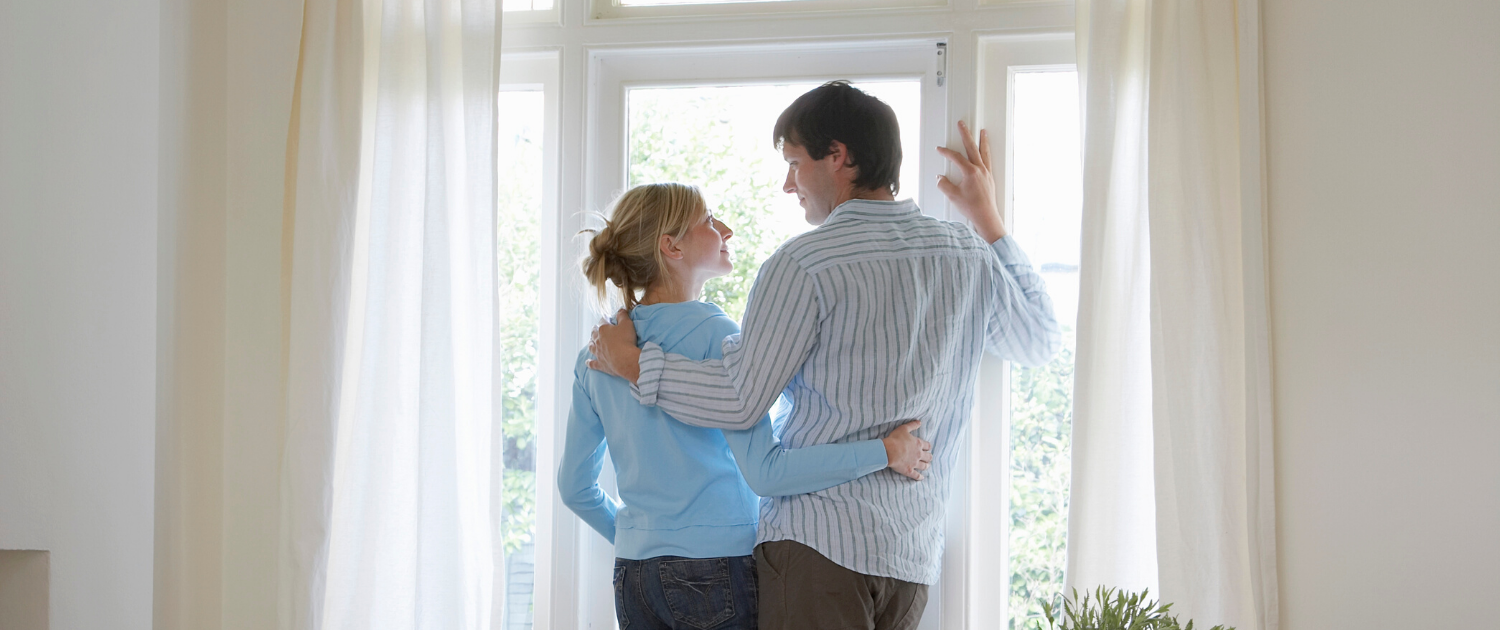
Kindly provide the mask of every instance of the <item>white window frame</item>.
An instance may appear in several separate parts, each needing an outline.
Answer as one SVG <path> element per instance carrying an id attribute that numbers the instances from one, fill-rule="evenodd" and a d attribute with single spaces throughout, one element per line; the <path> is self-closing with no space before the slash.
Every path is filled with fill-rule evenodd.
<path id="1" fill-rule="evenodd" d="M 541 294 L 538 381 L 537 385 L 536 470 L 535 573 L 533 602 L 565 602 L 571 589 L 557 590 L 551 576 L 558 574 L 555 566 L 559 559 L 553 549 L 572 550 L 578 520 L 561 507 L 556 492 L 556 460 L 553 454 L 559 451 L 564 424 L 548 420 L 567 413 L 567 398 L 557 390 L 571 378 L 571 354 L 562 353 L 563 346 L 572 347 L 572 342 L 560 344 L 560 327 L 549 323 L 576 320 L 582 315 L 562 310 L 568 288 L 568 275 L 554 262 L 560 259 L 559 244 L 563 242 L 559 212 L 561 133 L 560 115 L 561 83 L 561 62 L 558 50 L 539 49 L 528 51 L 508 51 L 500 71 L 500 92 L 541 90 L 544 103 L 542 190 L 540 227 L 542 264 L 540 271 Z M 534 619 L 536 627 L 553 627 L 543 621 L 544 606 L 537 605 Z M 559 508 L 565 517 L 558 520 Z"/>
<path id="2" fill-rule="evenodd" d="M 590 0 L 590 21 L 709 16 L 723 17 L 757 15 L 792 14 L 818 12 L 829 13 L 833 12 L 846 13 L 853 11 L 886 11 L 947 6 L 947 0 L 840 0 L 772 0 L 707 3 L 634 6 L 624 5 L 618 0 Z"/>
<path id="3" fill-rule="evenodd" d="M 977 392 L 975 414 L 967 447 L 977 453 L 999 453 L 997 457 L 971 458 L 970 479 L 982 479 L 994 485 L 970 484 L 966 502 L 967 532 L 999 531 L 999 535 L 964 537 L 970 547 L 964 555 L 970 562 L 964 583 L 973 593 L 994 593 L 1000 596 L 970 598 L 967 613 L 970 620 L 1009 619 L 1010 466 L 1011 462 L 1010 422 L 1011 398 L 1010 364 L 986 353 L 981 363 L 980 384 L 1001 384 L 997 387 L 981 386 Z M 980 37 L 978 48 L 978 76 L 982 77 L 974 122 L 990 134 L 993 173 L 1007 226 L 1016 226 L 1013 177 L 1011 125 L 1014 102 L 1012 91 L 1016 72 L 1073 69 L 1075 56 L 1074 38 L 1071 32 L 1021 37 Z M 998 562 L 973 561 L 985 558 L 999 558 Z"/>
<path id="4" fill-rule="evenodd" d="M 587 117 L 586 208 L 601 211 L 627 184 L 628 153 L 626 95 L 631 88 L 701 85 L 744 85 L 801 82 L 817 83 L 837 78 L 854 80 L 919 80 L 922 85 L 922 127 L 919 132 L 919 146 L 930 144 L 927 139 L 943 137 L 947 110 L 947 92 L 936 83 L 938 41 L 929 39 L 887 40 L 876 42 L 861 41 L 813 42 L 674 48 L 601 48 L 590 51 L 589 73 L 591 90 Z M 934 184 L 943 160 L 930 148 L 921 163 L 920 181 L 906 187 L 927 214 L 947 218 L 947 203 Z M 607 585 L 607 570 L 614 554 L 601 537 L 585 535 L 580 556 L 584 566 L 580 573 Z M 603 624 L 613 613 L 612 602 L 597 588 L 580 588 L 589 602 L 582 612 L 592 624 Z M 937 630 L 943 611 L 940 606 L 929 606 L 922 630 Z M 769 155 L 774 152 L 768 138 L 765 149 Z"/>
<path id="5" fill-rule="evenodd" d="M 543 345 L 538 419 L 551 425 L 538 428 L 538 522 L 535 628 L 563 629 L 612 628 L 613 608 L 609 571 L 600 572 L 597 560 L 608 546 L 557 501 L 554 478 L 566 419 L 573 358 L 585 344 L 593 319 L 575 263 L 583 252 L 576 234 L 584 225 L 584 212 L 600 210 L 624 184 L 624 91 L 608 82 L 634 60 L 660 55 L 773 49 L 808 52 L 867 49 L 872 42 L 903 45 L 947 43 L 946 85 L 940 127 L 923 133 L 921 143 L 959 148 L 954 122 L 971 119 L 977 128 L 989 121 L 1004 121 L 1005 110 L 992 114 L 993 96 L 979 93 L 980 75 L 995 81 L 988 69 L 981 75 L 981 50 L 993 43 L 1072 39 L 1072 2 L 1038 2 L 982 4 L 983 0 L 955 0 L 943 6 L 900 10 L 685 16 L 694 6 L 676 15 L 629 19 L 595 19 L 591 14 L 591 0 L 560 0 L 553 10 L 557 19 L 514 19 L 519 12 L 506 12 L 502 40 L 502 83 L 514 60 L 540 56 L 556 59 L 556 89 L 548 87 L 548 116 L 560 121 L 556 128 L 549 127 L 547 160 L 560 176 L 547 183 L 556 213 L 543 221 Z M 983 520 L 996 498 L 975 505 L 976 487 L 994 488 L 992 479 L 978 485 L 960 477 L 953 488 L 942 582 L 929 601 L 929 611 L 940 610 L 943 630 L 996 627 L 993 605 L 1009 592 L 1003 563 L 974 562 L 995 543 L 996 520 Z M 975 417 L 976 433 L 1006 439 L 1009 392 L 981 387 Z M 925 159 L 917 199 L 928 214 L 949 219 L 946 200 L 935 196 L 934 179 L 947 167 L 941 159 Z M 737 82 L 755 73 L 724 77 L 688 60 L 667 80 L 656 78 L 636 85 Z M 991 358 L 981 370 L 985 383 L 1008 382 L 1008 368 Z M 600 112 L 609 97 L 620 114 L 610 114 L 610 146 L 602 150 Z M 824 77 L 823 72 L 787 72 L 757 74 L 761 80 Z M 779 63 L 766 68 L 796 69 L 796 63 Z M 970 443 L 981 452 L 991 452 L 989 443 Z M 848 79 L 875 78 L 868 73 L 851 73 Z M 983 432 L 979 424 L 1006 430 Z"/>

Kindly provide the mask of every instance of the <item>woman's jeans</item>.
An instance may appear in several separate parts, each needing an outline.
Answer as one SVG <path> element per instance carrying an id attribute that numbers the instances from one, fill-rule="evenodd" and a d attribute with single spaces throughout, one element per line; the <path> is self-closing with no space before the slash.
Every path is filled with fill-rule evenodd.
<path id="1" fill-rule="evenodd" d="M 757 578 L 754 557 L 748 556 L 699 559 L 665 556 L 640 560 L 616 559 L 614 570 L 615 606 L 620 630 L 754 630 L 757 626 L 758 607 Z"/>

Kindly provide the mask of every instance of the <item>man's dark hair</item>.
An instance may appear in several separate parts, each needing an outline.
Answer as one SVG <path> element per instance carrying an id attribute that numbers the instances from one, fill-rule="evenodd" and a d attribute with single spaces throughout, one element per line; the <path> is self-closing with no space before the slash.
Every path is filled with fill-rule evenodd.
<path id="1" fill-rule="evenodd" d="M 826 83 L 798 97 L 778 118 L 773 133 L 775 145 L 779 148 L 786 142 L 801 147 L 815 160 L 824 159 L 830 152 L 833 140 L 844 144 L 849 155 L 848 162 L 858 169 L 853 185 L 864 190 L 888 189 L 893 195 L 900 191 L 899 174 L 902 158 L 899 128 L 896 116 L 892 108 L 878 99 L 850 85 L 847 81 L 839 80 Z"/>

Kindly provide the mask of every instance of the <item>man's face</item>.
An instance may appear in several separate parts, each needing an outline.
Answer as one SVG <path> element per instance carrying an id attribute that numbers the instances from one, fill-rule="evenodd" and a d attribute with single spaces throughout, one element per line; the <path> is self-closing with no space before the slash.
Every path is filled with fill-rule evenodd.
<path id="1" fill-rule="evenodd" d="M 821 225 L 843 200 L 841 192 L 844 187 L 837 176 L 844 159 L 843 145 L 838 145 L 821 160 L 813 160 L 804 147 L 785 141 L 781 144 L 783 156 L 789 166 L 783 190 L 797 196 L 800 205 L 804 208 L 806 221 L 812 225 Z"/>

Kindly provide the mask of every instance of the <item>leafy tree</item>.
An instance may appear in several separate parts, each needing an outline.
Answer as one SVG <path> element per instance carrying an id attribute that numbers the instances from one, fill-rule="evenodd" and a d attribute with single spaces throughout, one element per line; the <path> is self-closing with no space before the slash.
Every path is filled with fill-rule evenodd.
<path id="1" fill-rule="evenodd" d="M 763 144 L 754 144 L 736 132 L 734 121 L 721 116 L 733 107 L 734 90 L 639 90 L 631 94 L 629 185 L 674 181 L 696 185 L 702 190 L 716 216 L 735 232 L 730 244 L 736 266 L 731 274 L 711 281 L 705 288 L 705 300 L 716 304 L 737 320 L 741 319 L 751 285 L 762 262 L 793 233 L 768 218 L 768 210 L 780 193 L 779 180 L 765 175 L 768 161 L 778 156 L 769 144 L 770 128 L 765 129 Z"/>
<path id="2" fill-rule="evenodd" d="M 532 540 L 535 520 L 535 495 L 536 407 L 540 297 L 540 211 L 541 152 L 539 128 L 512 124 L 503 130 L 513 132 L 502 136 L 498 197 L 498 274 L 500 313 L 501 390 L 500 397 L 504 471 L 501 484 L 502 512 L 502 543 L 506 554 L 515 553 Z M 506 94 L 518 100 L 515 105 L 525 106 L 524 98 L 534 96 L 540 108 L 539 94 Z"/>
<path id="3" fill-rule="evenodd" d="M 1065 330 L 1063 350 L 1049 364 L 1035 368 L 1013 367 L 1012 374 L 1010 535 L 1010 628 L 1025 628 L 1027 620 L 1040 620 L 1044 612 L 1040 602 L 1051 601 L 1061 594 L 1066 560 L 1066 535 L 1069 492 L 1075 338 L 1071 330 Z"/>

